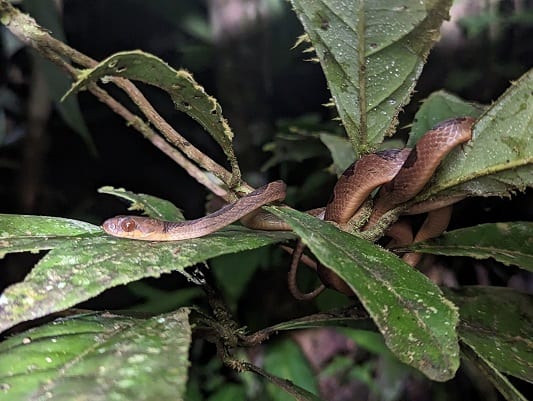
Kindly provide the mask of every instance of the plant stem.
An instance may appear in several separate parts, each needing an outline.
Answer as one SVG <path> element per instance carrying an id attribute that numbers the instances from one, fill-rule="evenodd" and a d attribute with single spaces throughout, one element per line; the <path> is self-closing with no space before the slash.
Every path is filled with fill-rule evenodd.
<path id="1" fill-rule="evenodd" d="M 139 108 L 153 125 L 161 132 L 168 142 L 159 137 L 140 117 L 129 111 L 104 90 L 95 85 L 91 85 L 88 90 L 113 111 L 122 117 L 154 145 L 182 167 L 201 184 L 217 195 L 228 201 L 235 201 L 235 195 L 222 188 L 206 175 L 206 171 L 211 173 L 232 189 L 232 174 L 191 144 L 169 124 L 161 117 L 135 85 L 129 80 L 118 77 L 113 77 L 109 80 L 122 89 Z M 68 63 L 68 59 L 83 68 L 93 68 L 98 62 L 53 37 L 29 16 L 21 12 L 5 0 L 0 0 L 0 20 L 15 36 L 68 73 L 74 80 L 78 78 L 80 71 Z M 237 186 L 246 190 L 252 189 L 249 185 L 240 181 Z"/>

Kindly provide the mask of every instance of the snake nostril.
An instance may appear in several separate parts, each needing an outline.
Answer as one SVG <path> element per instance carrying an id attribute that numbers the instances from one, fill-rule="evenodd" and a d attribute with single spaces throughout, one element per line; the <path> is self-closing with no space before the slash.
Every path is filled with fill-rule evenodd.
<path id="1" fill-rule="evenodd" d="M 115 229 L 116 228 L 114 223 L 109 219 L 105 221 L 104 222 L 102 225 L 102 229 L 103 227 L 104 231 L 109 232 L 107 233 L 114 231 Z"/>

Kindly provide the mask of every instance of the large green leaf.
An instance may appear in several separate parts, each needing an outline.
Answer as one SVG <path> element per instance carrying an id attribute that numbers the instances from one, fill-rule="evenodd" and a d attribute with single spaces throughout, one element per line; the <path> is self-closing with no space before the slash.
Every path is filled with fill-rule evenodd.
<path id="1" fill-rule="evenodd" d="M 369 242 L 340 230 L 330 224 L 303 213 L 286 208 L 269 207 L 268 210 L 285 220 L 300 237 L 322 264 L 330 268 L 350 285 L 375 322 L 385 339 L 387 345 L 401 361 L 420 370 L 433 380 L 444 381 L 453 377 L 459 365 L 459 354 L 458 341 L 455 329 L 458 319 L 457 308 L 443 296 L 439 288 L 423 275 L 406 264 L 393 254 Z"/>
<path id="2" fill-rule="evenodd" d="M 414 244 L 405 249 L 426 253 L 459 256 L 467 256 L 479 259 L 492 258 L 507 265 L 515 265 L 533 272 L 533 222 L 511 222 L 504 223 L 484 224 L 452 231 L 430 240 Z"/>
<path id="3" fill-rule="evenodd" d="M 139 51 L 125 51 L 114 54 L 101 62 L 93 68 L 83 72 L 66 95 L 77 91 L 90 83 L 96 82 L 107 76 L 117 76 L 146 83 L 160 88 L 170 95 L 176 108 L 185 113 L 200 123 L 206 130 L 220 145 L 231 164 L 233 173 L 238 176 L 239 172 L 237 161 L 234 154 L 232 145 L 233 133 L 227 122 L 222 115 L 222 109 L 217 101 L 206 93 L 203 87 L 196 82 L 190 73 L 184 70 L 175 70 L 162 60 L 150 54 Z"/>
<path id="4" fill-rule="evenodd" d="M 95 296 L 107 289 L 146 277 L 157 277 L 164 273 L 177 271 L 192 279 L 184 268 L 219 255 L 253 249 L 295 237 L 290 233 L 253 231 L 237 226 L 231 226 L 210 236 L 190 240 L 170 242 L 150 242 L 121 239 L 107 235 L 98 227 L 79 221 L 49 217 L 35 216 L 0 215 L 0 241 L 2 254 L 17 252 L 53 249 L 43 257 L 23 281 L 9 286 L 0 297 L 0 332 L 18 323 L 70 307 Z"/>
<path id="5" fill-rule="evenodd" d="M 466 287 L 459 290 L 447 290 L 446 294 L 455 304 L 459 306 L 461 318 L 458 329 L 461 340 L 499 371 L 533 383 L 533 346 L 531 340 L 533 336 L 533 295 L 521 293 L 509 288 L 495 287 Z"/>
<path id="6" fill-rule="evenodd" d="M 25 252 L 36 252 L 43 250 L 52 249 L 65 243 L 72 241 L 72 245 L 79 244 L 89 237 L 102 232 L 99 227 L 85 222 L 64 218 L 44 216 L 20 215 L 16 215 L 0 214 L 0 258 L 8 253 Z"/>
<path id="7" fill-rule="evenodd" d="M 507 196 L 517 191 L 522 191 L 527 187 L 533 186 L 533 123 L 533 102 L 531 102 L 531 94 L 533 90 L 533 68 L 517 81 L 484 113 L 475 125 L 472 140 L 467 144 L 452 151 L 447 157 L 433 178 L 433 184 L 416 197 L 416 202 L 436 196 L 443 191 L 450 194 L 464 194 L 470 196 Z"/>
<path id="8" fill-rule="evenodd" d="M 290 0 L 305 29 L 324 71 L 334 101 L 344 126 L 357 154 L 374 147 L 382 141 L 384 136 L 393 131 L 398 113 L 407 102 L 418 78 L 430 49 L 439 36 L 438 28 L 448 14 L 451 0 L 407 0 L 400 3 L 383 0 L 370 1 L 356 0 L 352 1 L 338 0 Z"/>
<path id="9" fill-rule="evenodd" d="M 144 320 L 108 314 L 96 314 L 80 315 L 58 320 L 9 338 L 0 344 L 0 401 L 42 400 L 47 399 L 60 400 L 183 400 L 189 363 L 188 358 L 191 335 L 187 309 L 181 309 L 175 312 Z"/>

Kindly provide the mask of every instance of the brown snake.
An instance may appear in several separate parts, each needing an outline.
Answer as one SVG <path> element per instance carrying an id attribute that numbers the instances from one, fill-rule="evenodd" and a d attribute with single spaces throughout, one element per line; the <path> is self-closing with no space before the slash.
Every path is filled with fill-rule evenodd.
<path id="1" fill-rule="evenodd" d="M 413 149 L 388 150 L 365 155 L 349 167 L 341 176 L 334 187 L 332 196 L 324 211 L 324 220 L 334 222 L 342 228 L 347 225 L 375 188 L 382 186 L 375 199 L 373 211 L 364 229 L 370 228 L 388 211 L 414 198 L 426 185 L 443 159 L 455 147 L 470 140 L 474 118 L 462 117 L 444 121 L 425 133 Z M 116 216 L 105 221 L 102 226 L 106 233 L 114 236 L 149 241 L 173 241 L 201 237 L 214 232 L 238 220 L 250 228 L 268 230 L 291 230 L 288 225 L 271 215 L 258 212 L 266 204 L 284 199 L 286 186 L 282 181 L 274 181 L 254 191 L 213 213 L 195 220 L 180 222 L 172 222 L 137 216 Z M 430 212 L 428 218 L 414 238 L 415 242 L 436 236 L 446 229 L 451 214 L 449 204 L 459 201 L 460 197 L 437 203 L 425 202 L 407 210 L 406 214 Z M 317 268 L 319 276 L 324 284 L 352 296 L 352 291 L 334 272 L 319 264 Z M 394 224 L 387 233 L 397 245 L 405 245 L 414 241 L 401 224 Z M 292 281 L 290 290 L 297 299 L 308 299 L 315 296 L 322 290 L 323 286 L 308 294 L 302 295 Z M 291 268 L 290 281 L 295 280 L 296 268 L 303 248 L 296 248 Z M 418 254 L 406 254 L 403 259 L 413 266 L 419 261 Z M 308 212 L 316 216 L 320 214 L 320 209 Z"/>

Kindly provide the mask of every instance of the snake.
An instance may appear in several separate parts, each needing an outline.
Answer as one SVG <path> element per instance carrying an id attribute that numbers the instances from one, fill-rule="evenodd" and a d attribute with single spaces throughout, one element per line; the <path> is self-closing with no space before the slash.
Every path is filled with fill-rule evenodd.
<path id="1" fill-rule="evenodd" d="M 363 230 L 371 229 L 382 216 L 391 210 L 413 199 L 429 182 L 442 161 L 452 149 L 470 140 L 475 119 L 471 117 L 457 117 L 440 122 L 424 134 L 413 148 L 390 149 L 364 155 L 345 170 L 336 183 L 326 207 L 307 211 L 312 215 L 334 223 L 343 228 L 350 223 L 374 190 L 380 188 L 374 199 L 373 209 Z M 147 241 L 177 241 L 202 237 L 215 232 L 239 220 L 249 228 L 263 230 L 291 230 L 289 225 L 271 214 L 261 211 L 261 207 L 274 202 L 281 202 L 285 199 L 286 185 L 281 179 L 269 183 L 251 192 L 211 214 L 194 220 L 175 222 L 140 216 L 120 215 L 106 220 L 102 225 L 103 230 L 112 236 Z M 445 200 L 424 202 L 404 211 L 405 215 L 429 212 L 428 217 L 414 237 L 402 224 L 392 225 L 387 233 L 398 246 L 420 241 L 440 235 L 447 227 L 451 214 L 451 205 L 463 197 L 453 197 Z M 307 294 L 301 294 L 293 282 L 291 292 L 299 299 L 308 299 L 317 295 L 326 286 L 348 295 L 353 295 L 352 290 L 332 271 L 318 263 L 316 272 L 324 285 Z M 295 274 L 302 247 L 294 251 L 290 277 L 295 281 Z M 408 254 L 403 257 L 406 262 L 414 266 L 418 263 L 419 254 Z"/>
<path id="2" fill-rule="evenodd" d="M 270 203 L 283 200 L 286 192 L 286 185 L 283 181 L 279 180 L 269 183 L 253 191 L 241 198 L 204 217 L 192 220 L 178 222 L 161 220 L 142 216 L 121 215 L 106 220 L 102 225 L 105 232 L 116 237 L 150 241 L 177 241 L 202 237 L 217 231 L 239 220 L 263 206 Z M 249 223 L 247 227 L 258 229 L 265 229 L 265 225 Z"/>

